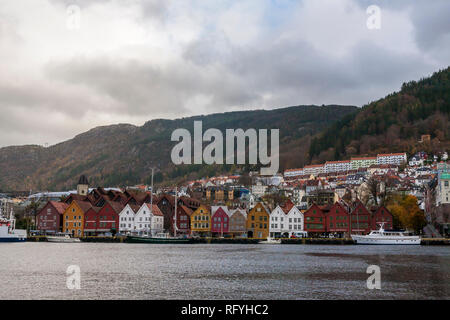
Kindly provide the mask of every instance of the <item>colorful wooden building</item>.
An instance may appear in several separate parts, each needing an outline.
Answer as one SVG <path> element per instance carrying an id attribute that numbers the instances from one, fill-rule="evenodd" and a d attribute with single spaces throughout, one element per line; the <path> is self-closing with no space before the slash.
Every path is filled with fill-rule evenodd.
<path id="1" fill-rule="evenodd" d="M 305 227 L 303 228 L 307 231 L 309 235 L 315 236 L 323 234 L 327 231 L 326 224 L 326 215 L 325 213 L 329 211 L 329 206 L 319 206 L 313 203 L 310 208 L 304 212 L 304 223 Z"/>
<path id="2" fill-rule="evenodd" d="M 247 218 L 247 228 L 248 238 L 266 239 L 269 235 L 269 218 L 270 216 L 269 211 L 260 201 L 249 211 Z"/>
<path id="3" fill-rule="evenodd" d="M 364 205 L 361 201 L 357 201 L 356 205 L 354 207 L 351 211 L 351 234 L 366 234 L 370 233 L 371 229 L 371 214 Z"/>
<path id="4" fill-rule="evenodd" d="M 229 219 L 228 208 L 225 206 L 215 206 L 211 207 L 211 233 L 214 235 L 218 235 L 223 236 L 224 234 L 228 234 L 229 230 L 229 223 L 230 223 Z"/>
<path id="5" fill-rule="evenodd" d="M 191 220 L 191 235 L 200 236 L 209 236 L 211 232 L 211 214 L 210 210 L 207 206 L 203 205 L 199 205 L 201 206 L 193 212 L 190 218 Z"/>
<path id="6" fill-rule="evenodd" d="M 392 214 L 387 208 L 383 206 L 378 206 L 380 207 L 375 207 L 371 209 L 372 213 L 371 222 L 371 227 L 374 231 L 380 227 L 379 223 L 384 222 L 384 229 L 387 230 L 392 230 L 393 228 L 393 218 Z"/>
<path id="7" fill-rule="evenodd" d="M 92 206 L 90 202 L 85 201 L 73 200 L 69 206 L 65 209 L 63 216 L 63 232 L 72 234 L 72 236 L 77 237 L 84 237 L 84 221 L 85 215 Z"/>
<path id="8" fill-rule="evenodd" d="M 36 222 L 37 230 L 40 230 L 46 233 L 54 233 L 63 231 L 63 215 L 68 206 L 68 204 L 62 202 L 52 201 L 48 201 L 46 205 L 40 210 L 36 217 Z"/>
<path id="9" fill-rule="evenodd" d="M 244 209 L 238 208 L 230 211 L 230 216 L 229 233 L 234 237 L 238 237 L 238 238 L 242 237 L 247 236 L 247 213 Z"/>

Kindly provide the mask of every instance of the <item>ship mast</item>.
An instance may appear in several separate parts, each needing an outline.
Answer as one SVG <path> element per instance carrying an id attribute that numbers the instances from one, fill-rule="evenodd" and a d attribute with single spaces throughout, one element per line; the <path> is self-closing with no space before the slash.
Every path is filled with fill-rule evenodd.
<path id="1" fill-rule="evenodd" d="M 175 188 L 175 205 L 174 222 L 174 235 L 176 238 L 177 228 L 177 185 Z"/>

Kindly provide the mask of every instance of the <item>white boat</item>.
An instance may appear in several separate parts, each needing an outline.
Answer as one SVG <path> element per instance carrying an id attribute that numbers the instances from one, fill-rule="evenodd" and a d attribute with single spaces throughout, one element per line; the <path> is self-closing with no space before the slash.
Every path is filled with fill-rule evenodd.
<path id="1" fill-rule="evenodd" d="M 46 238 L 48 242 L 67 243 L 78 243 L 82 241 L 78 238 L 74 238 L 67 234 L 57 234 L 54 236 L 46 236 Z"/>
<path id="2" fill-rule="evenodd" d="M 352 239 L 358 244 L 364 244 L 387 245 L 419 245 L 421 242 L 421 238 L 418 236 L 411 236 L 406 234 L 405 232 L 387 231 L 384 230 L 384 223 L 380 223 L 380 230 L 373 230 L 367 235 L 351 235 Z"/>
<path id="3" fill-rule="evenodd" d="M 19 229 L 15 229 L 15 220 L 13 210 L 11 209 L 10 217 L 8 218 L 3 217 L 2 213 L 0 208 L 0 242 L 22 242 L 27 240 L 27 234 L 26 230 Z"/>
<path id="4" fill-rule="evenodd" d="M 268 236 L 266 240 L 262 240 L 257 243 L 261 244 L 281 244 L 281 239 L 276 239 L 269 237 Z"/>

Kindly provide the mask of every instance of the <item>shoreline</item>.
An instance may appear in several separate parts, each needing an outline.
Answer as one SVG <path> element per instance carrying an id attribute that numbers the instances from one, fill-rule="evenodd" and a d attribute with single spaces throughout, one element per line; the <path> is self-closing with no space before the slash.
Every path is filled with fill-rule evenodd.
<path id="1" fill-rule="evenodd" d="M 298 238 L 296 239 L 281 239 L 281 244 L 290 245 L 357 245 L 351 238 Z M 191 240 L 189 244 L 256 244 L 262 239 L 248 239 L 244 238 L 240 239 L 214 238 L 197 238 Z M 81 242 L 98 243 L 130 243 L 126 241 L 127 237 L 80 237 Z M 420 245 L 425 246 L 450 246 L 450 239 L 442 238 L 423 238 Z M 27 238 L 26 242 L 47 242 L 46 237 L 44 236 L 33 236 Z"/>

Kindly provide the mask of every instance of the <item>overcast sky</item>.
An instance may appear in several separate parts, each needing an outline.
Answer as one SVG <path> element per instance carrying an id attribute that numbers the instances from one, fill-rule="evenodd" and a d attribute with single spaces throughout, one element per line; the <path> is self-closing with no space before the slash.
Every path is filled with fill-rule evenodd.
<path id="1" fill-rule="evenodd" d="M 169 118 L 245 109 L 274 108 L 302 104 L 348 104 L 360 106 L 398 90 L 404 81 L 418 79 L 450 65 L 450 0 L 421 1 L 291 0 L 192 0 L 0 0 L 0 146 L 24 144 L 55 144 L 97 126 L 118 123 L 130 123 L 138 125 L 155 118 Z M 381 29 L 368 29 L 366 24 L 369 14 L 365 11 L 374 3 L 381 9 Z"/>

